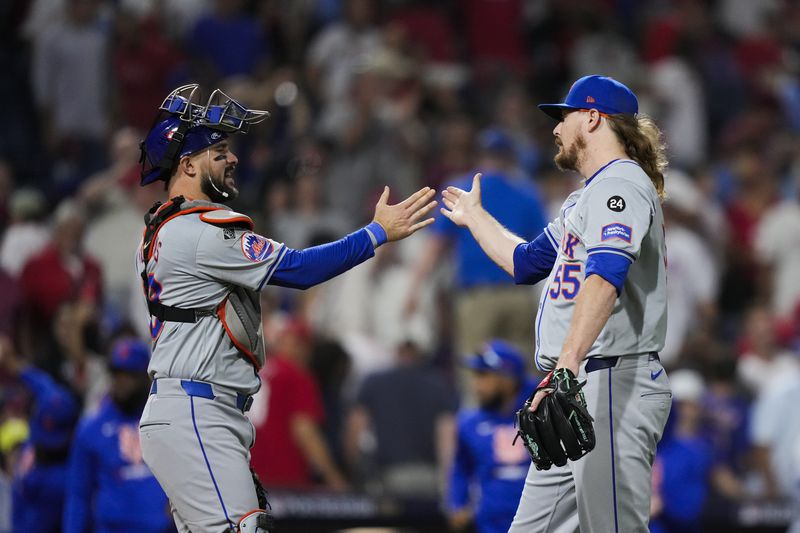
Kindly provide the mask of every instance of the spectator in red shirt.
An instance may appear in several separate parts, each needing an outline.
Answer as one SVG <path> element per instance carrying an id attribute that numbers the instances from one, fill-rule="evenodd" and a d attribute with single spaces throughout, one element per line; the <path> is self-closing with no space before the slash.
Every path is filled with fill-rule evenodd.
<path id="1" fill-rule="evenodd" d="M 256 442 L 252 449 L 252 465 L 266 486 L 300 488 L 313 486 L 316 473 L 327 487 L 337 490 L 347 489 L 347 483 L 333 459 L 322 431 L 325 415 L 319 387 L 307 368 L 311 352 L 311 332 L 304 322 L 294 319 L 286 324 L 273 347 L 274 349 L 260 373 L 263 384 L 261 390 L 256 396 L 249 415 L 256 429 Z"/>
<path id="2" fill-rule="evenodd" d="M 490 72 L 499 66 L 520 70 L 524 69 L 527 59 L 524 51 L 522 35 L 523 23 L 523 3 L 519 0 L 468 0 L 463 3 L 465 36 L 476 68 L 480 70 L 488 69 Z"/>
<path id="3" fill-rule="evenodd" d="M 0 294 L 4 295 L 0 301 L 0 335 L 12 336 L 15 332 L 15 328 L 18 318 L 18 314 L 20 306 L 19 283 L 0 267 Z"/>
<path id="4" fill-rule="evenodd" d="M 754 247 L 757 227 L 764 216 L 775 204 L 778 197 L 776 178 L 771 163 L 755 148 L 742 148 L 733 156 L 732 169 L 736 183 L 735 195 L 727 207 L 727 220 L 731 237 L 727 253 L 727 271 L 722 283 L 721 296 L 721 304 L 724 309 L 730 311 L 743 311 L 756 296 L 759 288 L 758 269 Z"/>
<path id="5" fill-rule="evenodd" d="M 121 114 L 120 118 L 123 124 L 144 130 L 150 129 L 152 122 L 152 110 L 161 104 L 166 87 L 172 84 L 172 78 L 181 62 L 181 57 L 174 46 L 164 37 L 156 20 L 150 17 L 140 18 L 133 14 L 123 11 L 115 20 L 115 37 L 112 54 L 112 73 Z"/>
<path id="6" fill-rule="evenodd" d="M 22 271 L 20 279 L 24 309 L 22 339 L 24 352 L 37 355 L 36 361 L 43 363 L 48 370 L 55 370 L 39 358 L 48 356 L 54 345 L 51 333 L 54 319 L 62 305 L 69 302 L 81 302 L 98 309 L 102 302 L 102 278 L 101 269 L 97 262 L 82 250 L 82 242 L 85 220 L 76 203 L 66 202 L 60 205 L 54 216 L 53 238 L 49 245 L 40 253 L 29 260 Z"/>

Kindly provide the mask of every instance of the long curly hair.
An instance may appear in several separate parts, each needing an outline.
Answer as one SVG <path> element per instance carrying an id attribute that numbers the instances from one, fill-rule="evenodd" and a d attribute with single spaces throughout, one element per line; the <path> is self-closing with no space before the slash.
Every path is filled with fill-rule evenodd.
<path id="1" fill-rule="evenodd" d="M 666 153 L 666 145 L 661 131 L 652 118 L 642 114 L 632 115 L 620 115 L 610 115 L 608 121 L 612 130 L 622 144 L 628 156 L 639 164 L 650 178 L 656 188 L 659 198 L 663 201 L 666 197 L 664 187 L 664 173 L 668 164 Z"/>

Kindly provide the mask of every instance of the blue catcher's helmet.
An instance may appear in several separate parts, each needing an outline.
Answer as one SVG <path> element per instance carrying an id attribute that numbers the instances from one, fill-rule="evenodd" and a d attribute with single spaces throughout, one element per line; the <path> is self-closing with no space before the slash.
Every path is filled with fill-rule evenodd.
<path id="1" fill-rule="evenodd" d="M 168 95 L 159 107 L 160 113 L 154 125 L 140 145 L 141 181 L 142 186 L 161 180 L 168 181 L 175 165 L 180 158 L 195 153 L 221 141 L 233 132 L 246 133 L 249 125 L 259 123 L 269 116 L 269 112 L 247 109 L 218 89 L 213 91 L 205 106 L 194 103 L 194 97 L 200 87 L 196 83 L 177 88 Z"/>
<path id="2" fill-rule="evenodd" d="M 174 135 L 178 132 L 181 121 L 180 117 L 174 116 L 168 116 L 167 118 L 158 122 L 150 131 L 142 144 L 142 162 L 141 185 L 146 185 L 158 180 L 168 180 L 175 162 L 179 161 L 181 157 L 195 153 L 228 137 L 225 132 L 214 130 L 206 126 L 200 126 L 190 127 L 186 132 L 182 141 L 179 145 L 174 157 L 163 160 L 170 144 L 177 141 L 173 140 Z M 169 168 L 165 165 L 170 162 Z"/>

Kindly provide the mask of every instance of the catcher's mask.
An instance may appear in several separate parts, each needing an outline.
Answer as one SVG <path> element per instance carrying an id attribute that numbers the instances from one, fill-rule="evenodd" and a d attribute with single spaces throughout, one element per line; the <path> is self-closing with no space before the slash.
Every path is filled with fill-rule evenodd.
<path id="1" fill-rule="evenodd" d="M 229 133 L 246 133 L 250 125 L 259 123 L 269 116 L 269 112 L 248 109 L 218 89 L 214 90 L 204 106 L 195 102 L 199 91 L 199 84 L 190 84 L 176 88 L 164 100 L 159 108 L 159 113 L 145 139 L 140 144 L 141 182 L 142 186 L 161 180 L 168 181 L 175 165 L 180 158 L 200 151 L 227 138 Z"/>

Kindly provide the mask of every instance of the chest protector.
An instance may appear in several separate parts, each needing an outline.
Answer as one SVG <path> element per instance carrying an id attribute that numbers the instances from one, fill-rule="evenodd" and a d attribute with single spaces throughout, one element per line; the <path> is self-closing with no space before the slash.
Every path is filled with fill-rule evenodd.
<path id="1" fill-rule="evenodd" d="M 145 228 L 142 249 L 144 269 L 141 273 L 145 295 L 150 315 L 161 321 L 196 323 L 200 317 L 213 316 L 219 319 L 234 346 L 259 370 L 265 362 L 265 349 L 259 297 L 258 292 L 234 285 L 228 285 L 228 293 L 216 308 L 182 308 L 165 305 L 151 298 L 150 294 L 147 271 L 147 265 L 152 256 L 158 233 L 164 224 L 175 217 L 192 213 L 201 213 L 201 218 L 204 222 L 222 227 L 234 227 L 252 230 L 253 224 L 250 218 L 230 211 L 225 205 L 202 201 L 186 201 L 181 195 L 164 203 L 156 203 L 145 216 Z"/>

